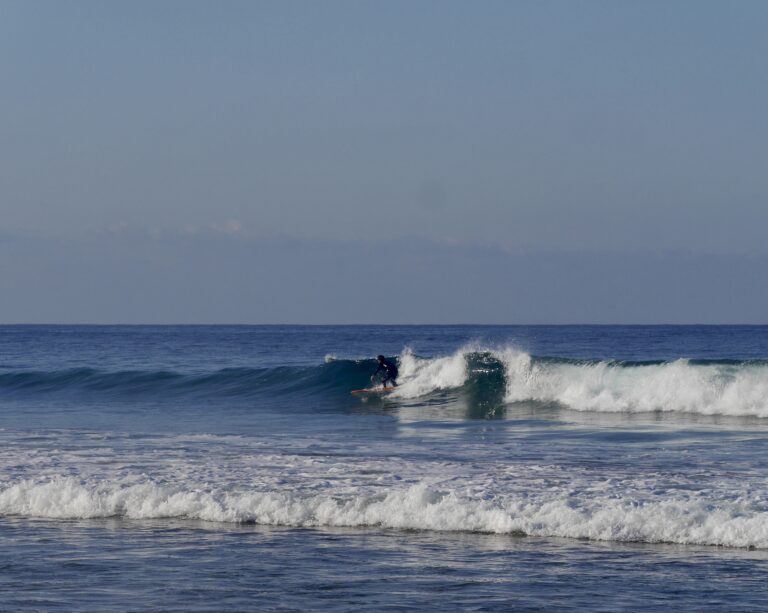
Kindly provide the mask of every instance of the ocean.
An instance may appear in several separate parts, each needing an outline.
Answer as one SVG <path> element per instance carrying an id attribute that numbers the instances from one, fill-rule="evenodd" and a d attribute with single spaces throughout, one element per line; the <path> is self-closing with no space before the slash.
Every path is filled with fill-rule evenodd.
<path id="1" fill-rule="evenodd" d="M 26 326 L 0 326 L 0 611 L 140 611 L 659 610 L 766 610 L 768 590 L 768 326 Z M 368 386 L 379 353 L 398 362 L 400 387 L 385 397 L 356 397 L 349 390 Z"/>

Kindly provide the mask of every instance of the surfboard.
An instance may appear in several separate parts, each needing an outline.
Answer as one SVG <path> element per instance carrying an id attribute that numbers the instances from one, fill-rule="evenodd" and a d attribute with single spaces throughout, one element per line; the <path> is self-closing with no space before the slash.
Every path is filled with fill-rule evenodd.
<path id="1" fill-rule="evenodd" d="M 391 392 L 395 390 L 395 387 L 383 387 L 379 386 L 374 388 L 368 388 L 353 390 L 352 389 L 351 394 L 355 395 L 378 394 L 386 394 Z"/>

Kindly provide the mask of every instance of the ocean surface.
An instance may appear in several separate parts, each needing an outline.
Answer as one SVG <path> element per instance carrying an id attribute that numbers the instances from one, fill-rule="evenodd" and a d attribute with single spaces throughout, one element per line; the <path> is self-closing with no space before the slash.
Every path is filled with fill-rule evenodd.
<path id="1" fill-rule="evenodd" d="M 232 611 L 533 610 L 767 610 L 768 597 L 768 326 L 0 326 L 0 611 Z M 386 397 L 355 397 L 349 390 L 368 386 L 380 352 L 398 361 L 401 386 Z"/>

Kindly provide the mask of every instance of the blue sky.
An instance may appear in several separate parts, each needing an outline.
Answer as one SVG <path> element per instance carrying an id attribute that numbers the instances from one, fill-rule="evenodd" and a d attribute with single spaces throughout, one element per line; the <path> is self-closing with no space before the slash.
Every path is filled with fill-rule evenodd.
<path id="1" fill-rule="evenodd" d="M 0 14 L 0 321 L 92 322 L 393 323 L 641 323 L 764 322 L 768 300 L 766 230 L 768 226 L 768 4 L 763 2 L 651 1 L 534 2 L 193 2 L 2 2 Z"/>

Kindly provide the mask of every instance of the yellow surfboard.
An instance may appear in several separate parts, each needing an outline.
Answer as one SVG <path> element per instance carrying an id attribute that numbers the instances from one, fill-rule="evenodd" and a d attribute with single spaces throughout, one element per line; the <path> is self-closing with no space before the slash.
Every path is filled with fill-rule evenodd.
<path id="1" fill-rule="evenodd" d="M 351 390 L 351 394 L 356 395 L 379 394 L 386 394 L 391 392 L 398 388 L 394 387 L 385 387 L 380 386 L 373 388 L 367 388 L 355 390 Z"/>

